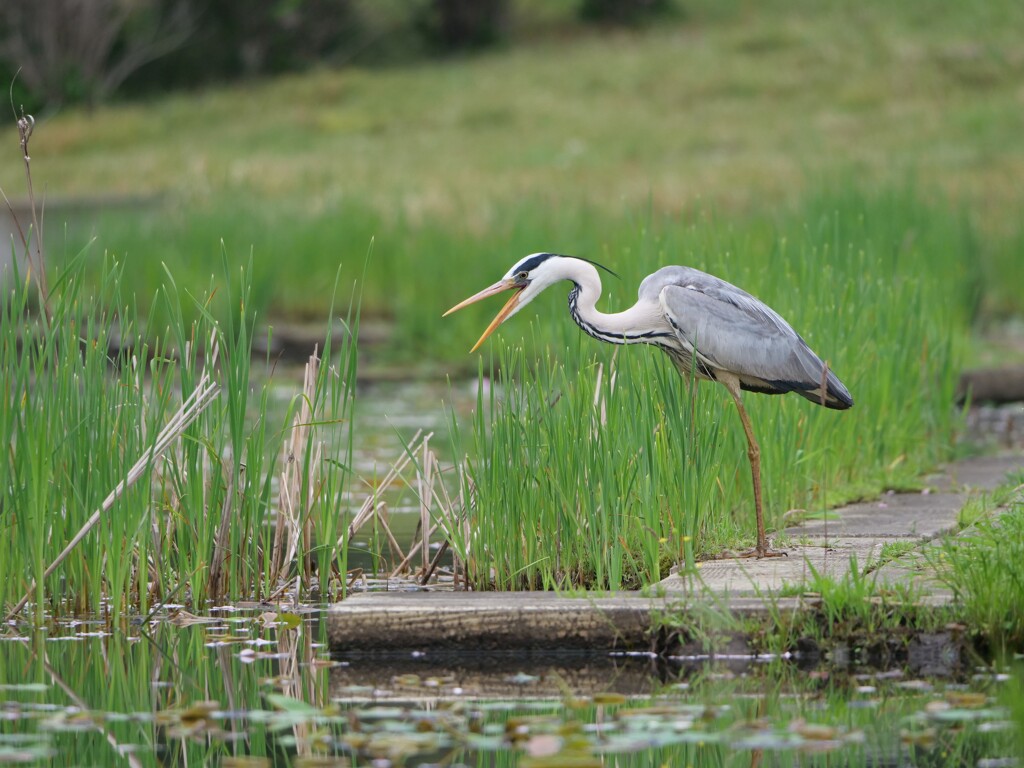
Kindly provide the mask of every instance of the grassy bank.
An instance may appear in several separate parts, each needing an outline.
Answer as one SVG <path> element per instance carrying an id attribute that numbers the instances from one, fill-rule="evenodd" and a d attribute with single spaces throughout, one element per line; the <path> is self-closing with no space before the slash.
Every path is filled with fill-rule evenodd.
<path id="1" fill-rule="evenodd" d="M 335 578 L 345 572 L 348 456 L 356 349 L 353 336 L 337 340 L 311 385 L 280 424 L 269 420 L 265 379 L 273 379 L 273 360 L 250 361 L 256 286 L 273 284 L 255 263 L 238 273 L 224 257 L 206 292 L 192 298 L 167 268 L 155 301 L 162 328 L 152 349 L 142 331 L 120 264 L 106 263 L 96 278 L 103 291 L 89 293 L 80 257 L 52 276 L 51 319 L 30 313 L 35 283 L 22 283 L 4 308 L 2 362 L 10 374 L 1 424 L 13 440 L 4 480 L 7 534 L 4 553 L 25 577 L 7 584 L 8 605 L 36 582 L 39 606 L 69 598 L 73 609 L 96 608 L 108 598 L 144 607 L 152 596 L 183 595 L 198 604 L 209 594 L 263 596 L 287 574 L 305 573 L 305 583 L 330 592 L 332 569 L 310 572 L 308 558 L 333 564 Z M 632 586 L 655 581 L 668 565 L 750 541 L 752 517 L 744 438 L 732 405 L 722 388 L 681 380 L 661 354 L 641 346 L 616 350 L 583 336 L 567 317 L 563 297 L 553 291 L 503 328 L 483 354 L 485 381 L 474 422 L 454 423 L 452 453 L 462 468 L 461 496 L 446 506 L 419 488 L 479 587 Z M 607 282 L 605 305 L 614 311 L 631 303 L 640 278 L 672 253 L 748 288 L 784 314 L 847 383 L 857 403 L 851 411 L 835 414 L 793 397 L 746 396 L 763 451 L 765 500 L 769 528 L 793 507 L 817 513 L 829 504 L 914 484 L 919 473 L 951 454 L 958 420 L 950 406 L 980 281 L 976 233 L 965 216 L 919 200 L 911 189 L 869 196 L 850 192 L 814 196 L 790 221 L 756 221 L 743 228 L 708 216 L 684 224 L 640 216 L 594 226 L 608 241 L 604 258 L 624 276 Z M 103 519 L 109 536 L 97 536 L 52 576 L 41 578 L 43 569 L 148 449 L 207 368 L 223 393 Z M 265 520 L 285 517 L 301 508 L 301 522 L 316 520 L 314 539 L 277 540 Z M 494 307 L 447 331 L 455 349 L 467 348 Z M 393 282 L 412 297 L 444 292 L 404 278 Z M 294 486 L 277 491 L 272 478 L 289 475 Z M 473 287 L 492 282 L 508 266 L 503 264 Z M 468 516 L 468 527 L 451 525 L 452 514 Z M 431 301 L 418 302 L 436 318 Z M 214 340 L 221 360 L 212 366 Z"/>

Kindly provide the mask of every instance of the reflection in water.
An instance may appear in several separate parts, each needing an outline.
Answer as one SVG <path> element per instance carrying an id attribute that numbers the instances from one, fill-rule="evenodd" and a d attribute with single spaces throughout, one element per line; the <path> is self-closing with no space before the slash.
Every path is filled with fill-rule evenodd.
<path id="1" fill-rule="evenodd" d="M 263 611 L 220 610 L 214 619 L 182 616 L 142 627 L 65 623 L 23 636 L 10 629 L 0 640 L 0 761 L 61 765 L 262 765 L 359 764 L 389 765 L 433 763 L 491 764 L 610 765 L 862 765 L 997 765 L 1015 750 L 1011 711 L 1023 704 L 1006 693 L 1020 680 L 985 670 L 962 680 L 909 678 L 902 670 L 839 669 L 826 666 L 801 671 L 788 662 L 691 664 L 683 669 L 646 655 L 570 654 L 505 654 L 473 657 L 427 653 L 400 656 L 349 655 L 332 659 L 322 641 L 318 611 L 280 612 L 268 608 Z"/>

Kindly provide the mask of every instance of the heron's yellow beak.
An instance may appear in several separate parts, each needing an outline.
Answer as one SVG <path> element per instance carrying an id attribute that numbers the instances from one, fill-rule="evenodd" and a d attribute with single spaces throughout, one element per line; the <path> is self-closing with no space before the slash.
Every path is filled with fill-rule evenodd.
<path id="1" fill-rule="evenodd" d="M 508 301 L 498 313 L 470 351 L 475 352 L 503 321 L 514 311 L 518 304 L 521 292 L 526 286 L 509 279 L 502 280 L 457 304 L 442 315 L 446 316 L 473 303 L 506 290 L 511 290 L 515 291 Z"/>

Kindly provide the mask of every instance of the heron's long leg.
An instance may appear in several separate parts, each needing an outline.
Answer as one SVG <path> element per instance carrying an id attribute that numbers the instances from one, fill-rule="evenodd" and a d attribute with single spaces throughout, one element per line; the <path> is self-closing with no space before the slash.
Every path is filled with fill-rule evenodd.
<path id="1" fill-rule="evenodd" d="M 754 434 L 751 422 L 742 402 L 739 381 L 735 376 L 721 376 L 717 378 L 723 383 L 730 393 L 735 403 L 742 422 L 748 443 L 748 457 L 751 467 L 757 531 L 755 553 L 758 558 L 765 557 L 774 554 L 768 551 L 762 508 L 762 497 L 760 463 L 760 449 Z"/>

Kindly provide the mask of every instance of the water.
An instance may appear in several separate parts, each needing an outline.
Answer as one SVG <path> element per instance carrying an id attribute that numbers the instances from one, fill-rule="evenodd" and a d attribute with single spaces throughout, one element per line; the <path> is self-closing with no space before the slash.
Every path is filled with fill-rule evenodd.
<path id="1" fill-rule="evenodd" d="M 825 665 L 804 669 L 783 659 L 755 663 L 748 659 L 681 664 L 644 655 L 564 654 L 333 656 L 323 644 L 318 610 L 304 607 L 300 613 L 222 608 L 201 619 L 161 613 L 152 624 L 111 627 L 99 622 L 63 621 L 44 631 L 0 638 L 0 763 L 79 766 L 100 765 L 375 765 L 519 765 L 530 766 L 631 765 L 921 765 L 1010 766 L 1020 722 L 1013 723 L 1011 688 L 1020 682 L 1006 673 L 983 668 L 961 677 L 914 678 L 902 670 L 847 669 Z"/>

